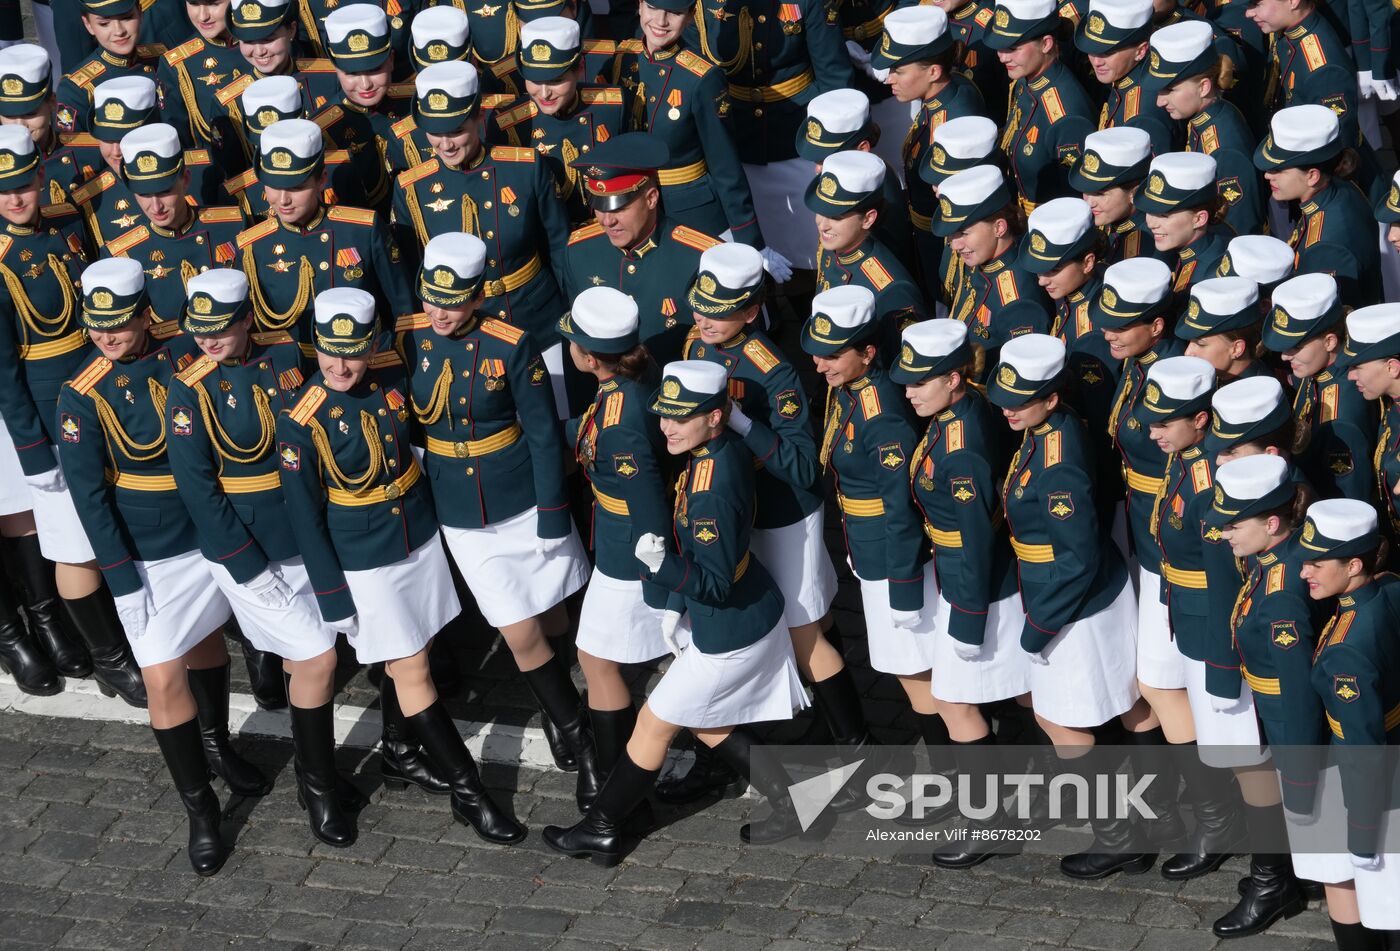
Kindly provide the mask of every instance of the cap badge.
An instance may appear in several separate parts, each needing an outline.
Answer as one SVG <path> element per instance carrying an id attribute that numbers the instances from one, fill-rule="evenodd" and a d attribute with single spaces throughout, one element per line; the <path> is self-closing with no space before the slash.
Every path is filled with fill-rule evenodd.
<path id="1" fill-rule="evenodd" d="M 1150 53 L 1150 68 L 1153 70 L 1159 70 L 1161 63 L 1161 57 L 1156 49 L 1152 49 Z"/>
<path id="2" fill-rule="evenodd" d="M 119 121 L 124 117 L 125 111 L 124 104 L 118 100 L 110 100 L 104 105 L 103 112 L 104 118 L 110 121 Z"/>
<path id="3" fill-rule="evenodd" d="M 0 88 L 5 96 L 15 96 L 20 95 L 23 91 L 23 84 L 21 80 L 11 77 L 6 77 L 0 85 Z"/>
<path id="4" fill-rule="evenodd" d="M 901 350 L 901 362 L 907 365 L 912 365 L 915 358 L 915 353 L 910 345 L 906 343 Z"/>
<path id="5" fill-rule="evenodd" d="M 701 275 L 698 282 L 698 286 L 701 293 L 709 295 L 714 293 L 717 287 L 717 283 L 714 277 L 707 273 Z"/>
<path id="6" fill-rule="evenodd" d="M 833 197 L 837 191 L 837 182 L 833 175 L 824 175 L 819 183 L 818 190 L 820 194 L 826 197 Z"/>
<path id="7" fill-rule="evenodd" d="M 190 307 L 194 313 L 204 315 L 211 313 L 212 307 L 212 299 L 206 296 L 201 295 L 194 298 Z"/>
<path id="8" fill-rule="evenodd" d="M 1148 190 L 1151 195 L 1160 195 L 1163 191 L 1166 185 L 1165 178 L 1159 173 L 1154 173 L 1149 180 Z"/>
<path id="9" fill-rule="evenodd" d="M 816 334 L 823 336 L 827 336 L 831 333 L 832 326 L 830 321 L 827 317 L 818 315 L 814 319 L 814 330 Z"/>
<path id="10" fill-rule="evenodd" d="M 1191 298 L 1188 307 L 1187 317 L 1194 319 L 1199 315 L 1201 308 L 1198 300 Z"/>
<path id="11" fill-rule="evenodd" d="M 239 8 L 239 15 L 246 21 L 257 21 L 260 16 L 262 8 L 256 3 L 249 2 L 242 4 Z"/>
<path id="12" fill-rule="evenodd" d="M 997 7 L 995 15 L 995 25 L 999 28 L 1004 28 L 1008 26 L 1010 21 L 1010 16 L 1008 11 L 1003 7 Z"/>
<path id="13" fill-rule="evenodd" d="M 15 156 L 10 152 L 0 153 L 0 172 L 5 172 L 12 171 L 15 166 Z"/>
<path id="14" fill-rule="evenodd" d="M 259 110 L 256 115 L 257 121 L 260 126 L 264 128 L 279 120 L 279 115 L 277 111 L 269 107 Z"/>
<path id="15" fill-rule="evenodd" d="M 354 331 L 354 323 L 349 317 L 339 317 L 332 320 L 332 333 L 338 337 L 347 337 Z"/>
<path id="16" fill-rule="evenodd" d="M 285 150 L 279 150 L 272 153 L 270 160 L 272 167 L 278 169 L 288 169 L 291 167 L 292 159 L 291 153 Z"/>
<path id="17" fill-rule="evenodd" d="M 1388 205 L 1393 208 L 1400 208 L 1400 186 L 1392 185 L 1387 200 Z"/>
<path id="18" fill-rule="evenodd" d="M 1117 306 L 1118 300 L 1116 293 L 1111 286 L 1105 286 L 1102 292 L 1102 304 L 1106 307 L 1113 307 Z"/>
<path id="19" fill-rule="evenodd" d="M 1100 14 L 1096 13 L 1090 16 L 1088 23 L 1088 32 L 1093 35 L 1102 35 L 1106 26 L 1105 18 Z"/>
<path id="20" fill-rule="evenodd" d="M 1214 499 L 1216 505 L 1223 505 L 1225 498 L 1223 488 L 1217 484 L 1215 488 Z"/>
<path id="21" fill-rule="evenodd" d="M 942 197 L 940 200 L 940 213 L 945 217 L 951 217 L 953 212 L 953 207 L 951 201 L 946 197 Z"/>
<path id="22" fill-rule="evenodd" d="M 939 165 L 945 164 L 947 158 L 946 152 L 942 146 L 935 144 L 932 153 L 932 162 Z"/>
<path id="23" fill-rule="evenodd" d="M 95 306 L 102 309 L 106 309 L 111 307 L 113 303 L 113 295 L 109 292 L 105 290 L 98 290 L 93 295 L 92 299 Z"/>
<path id="24" fill-rule="evenodd" d="M 881 42 L 881 48 L 882 52 L 888 52 L 891 47 L 891 39 L 889 33 L 887 32 L 883 34 Z"/>
<path id="25" fill-rule="evenodd" d="M 144 153 L 137 157 L 136 166 L 139 173 L 148 174 L 155 172 L 158 166 L 158 161 L 155 155 L 148 153 Z"/>
<path id="26" fill-rule="evenodd" d="M 1098 155 L 1092 151 L 1085 154 L 1083 161 L 1084 170 L 1088 173 L 1096 173 L 1100 167 L 1100 160 Z"/>
<path id="27" fill-rule="evenodd" d="M 1044 252 L 1047 246 L 1046 238 L 1039 232 L 1032 232 L 1030 241 L 1032 250 L 1036 252 Z"/>
<path id="28" fill-rule="evenodd" d="M 1145 396 L 1145 400 L 1148 405 L 1157 405 L 1160 401 L 1161 393 L 1160 389 L 1156 383 L 1149 382 L 1146 388 Z"/>
<path id="29" fill-rule="evenodd" d="M 351 35 L 348 39 L 347 44 L 351 52 L 365 52 L 369 47 L 369 36 L 364 33 L 358 33 Z"/>
<path id="30" fill-rule="evenodd" d="M 426 50 L 426 54 L 429 61 L 438 62 L 446 60 L 449 52 L 447 45 L 441 42 L 434 42 L 429 44 Z"/>
<path id="31" fill-rule="evenodd" d="M 1288 322 L 1288 314 L 1280 307 L 1276 307 L 1273 316 L 1275 325 L 1280 328 L 1286 327 Z"/>
<path id="32" fill-rule="evenodd" d="M 1316 528 L 1315 523 L 1311 520 L 1307 520 L 1303 530 L 1303 540 L 1309 542 L 1313 541 L 1316 535 Z"/>
<path id="33" fill-rule="evenodd" d="M 442 288 L 449 288 L 453 285 L 454 277 L 453 272 L 446 268 L 438 268 L 434 270 L 432 279 L 435 286 Z"/>
<path id="34" fill-rule="evenodd" d="M 444 93 L 435 91 L 430 93 L 428 97 L 428 105 L 431 110 L 436 111 L 443 111 L 447 109 L 448 105 L 448 96 Z"/>
<path id="35" fill-rule="evenodd" d="M 538 42 L 531 45 L 529 49 L 530 57 L 535 60 L 539 60 L 548 61 L 550 57 L 550 48 L 546 43 Z"/>
<path id="36" fill-rule="evenodd" d="M 662 389 L 663 396 L 668 399 L 674 399 L 680 396 L 681 391 L 681 387 L 678 381 L 673 378 L 669 378 L 664 381 Z"/>
<path id="37" fill-rule="evenodd" d="M 998 381 L 1001 385 L 1009 387 L 1014 385 L 1017 381 L 1017 375 L 1015 370 L 1011 367 L 1007 365 L 1003 365 L 998 373 Z"/>
<path id="38" fill-rule="evenodd" d="M 821 133 L 821 125 L 815 120 L 808 120 L 806 129 L 808 141 L 816 142 L 820 137 Z"/>

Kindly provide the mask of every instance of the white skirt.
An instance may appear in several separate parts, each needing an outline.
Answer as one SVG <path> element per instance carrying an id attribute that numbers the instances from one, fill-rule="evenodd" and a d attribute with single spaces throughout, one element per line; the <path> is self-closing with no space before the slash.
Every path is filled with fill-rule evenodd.
<path id="1" fill-rule="evenodd" d="M 360 663 L 367 664 L 409 657 L 423 649 L 439 631 L 460 614 L 461 608 L 441 538 L 436 535 L 404 559 L 391 565 L 367 570 L 343 572 L 357 611 L 359 632 L 349 639 Z"/>
<path id="2" fill-rule="evenodd" d="M 244 586 L 236 582 L 224 566 L 216 562 L 206 562 L 215 581 L 228 600 L 242 632 L 257 650 L 270 652 L 290 661 L 308 660 L 336 647 L 336 628 L 323 621 L 303 559 L 299 557 L 268 564 L 292 590 L 291 604 L 282 608 L 270 608 Z"/>
<path id="3" fill-rule="evenodd" d="M 1261 748 L 1261 736 L 1254 706 L 1253 693 L 1247 684 L 1241 683 L 1240 699 L 1226 710 L 1215 710 L 1212 706 L 1211 696 L 1206 689 L 1206 664 L 1183 656 L 1187 692 L 1201 761 L 1210 767 L 1221 768 L 1254 766 L 1269 761 L 1268 753 Z"/>
<path id="4" fill-rule="evenodd" d="M 789 633 L 782 621 L 756 643 L 725 653 L 707 654 L 689 644 L 690 624 L 687 614 L 676 631 L 683 648 L 646 700 L 653 713 L 664 722 L 695 729 L 742 725 L 747 723 L 791 719 L 794 710 L 808 705 L 795 661 Z"/>
<path id="5" fill-rule="evenodd" d="M 126 631 L 135 661 L 142 668 L 178 659 L 231 619 L 230 604 L 212 576 L 208 564 L 197 549 L 173 557 L 146 562 L 138 561 L 134 563 L 142 582 L 151 593 L 156 612 L 150 616 L 145 633 L 133 639 L 131 630 Z"/>
<path id="6" fill-rule="evenodd" d="M 863 612 L 865 618 L 870 666 L 877 671 L 897 676 L 920 674 L 933 668 L 934 639 L 942 636 L 939 625 L 938 592 L 931 561 L 923 566 L 923 605 L 920 622 L 912 629 L 897 628 L 892 624 L 887 580 L 870 581 L 857 577 L 860 583 Z"/>
<path id="7" fill-rule="evenodd" d="M 626 580 L 612 578 L 594 568 L 581 608 L 576 641 L 577 648 L 599 658 L 621 664 L 643 663 L 670 653 L 660 627 L 663 612 L 646 604 L 640 579 Z"/>
<path id="8" fill-rule="evenodd" d="M 1056 725 L 1073 728 L 1088 728 L 1102 724 L 1130 709 L 1139 697 L 1135 666 L 1137 612 L 1131 584 L 1125 583 L 1116 599 L 1100 612 L 1069 624 L 1054 637 L 1044 652 L 1048 665 L 1029 663 L 1033 710 Z"/>
<path id="9" fill-rule="evenodd" d="M 1367 928 L 1379 930 L 1400 930 L 1400 853 L 1385 853 L 1381 868 L 1376 870 L 1362 870 L 1353 868 L 1355 886 L 1361 921 Z M 1400 821 L 1400 812 L 1393 811 L 1388 814 L 1394 821 Z M 1343 855 L 1343 860 L 1350 864 L 1350 858 Z"/>
<path id="10" fill-rule="evenodd" d="M 0 516 L 12 515 L 31 510 L 32 504 L 30 494 L 18 456 L 4 422 L 0 418 Z"/>
<path id="11" fill-rule="evenodd" d="M 827 615 L 836 593 L 837 576 L 824 540 L 824 509 L 819 507 L 801 521 L 781 528 L 754 529 L 750 536 L 750 549 L 769 573 L 785 598 L 784 621 L 789 629 L 817 622 Z"/>
<path id="12" fill-rule="evenodd" d="M 564 348 L 562 342 L 558 342 L 545 349 L 541 355 L 549 376 L 556 407 L 556 412 L 560 420 L 566 420 L 570 417 L 568 398 L 565 385 L 563 361 L 564 357 Z"/>
<path id="13" fill-rule="evenodd" d="M 60 491 L 47 491 L 31 488 L 29 492 L 42 553 L 50 560 L 68 564 L 82 564 L 95 560 L 95 555 L 78 515 L 71 493 L 66 483 Z"/>
<path id="14" fill-rule="evenodd" d="M 938 631 L 933 641 L 932 674 L 932 693 L 936 699 L 951 703 L 988 703 L 1020 696 L 1030 690 L 1030 662 L 1019 642 L 1025 618 L 1019 595 L 1014 593 L 989 605 L 982 651 L 978 658 L 970 661 L 959 658 L 954 648 L 955 640 L 947 631 L 952 606 L 940 593 Z"/>
<path id="15" fill-rule="evenodd" d="M 1186 687 L 1185 657 L 1178 648 L 1172 636 L 1167 605 L 1160 600 L 1161 576 L 1139 565 L 1138 573 L 1137 642 L 1136 675 L 1141 684 L 1159 689 L 1181 689 Z"/>
<path id="16" fill-rule="evenodd" d="M 1290 842 L 1294 847 L 1291 856 L 1296 876 L 1325 884 L 1339 884 L 1351 881 L 1358 874 L 1346 852 L 1326 852 L 1296 851 L 1299 846 L 1317 839 L 1316 830 L 1296 829 L 1291 824 L 1287 828 Z M 1331 815 L 1344 815 L 1339 770 L 1335 765 L 1319 773 L 1315 792 L 1313 816 L 1319 815 L 1320 810 L 1327 809 Z"/>
<path id="17" fill-rule="evenodd" d="M 814 164 L 800 157 L 762 165 L 744 164 L 743 168 L 749 183 L 757 218 L 766 244 L 789 260 L 795 269 L 815 269 L 818 240 L 814 217 L 804 202 L 805 189 L 814 176 Z"/>
<path id="18" fill-rule="evenodd" d="M 443 526 L 442 531 L 448 549 L 487 622 L 498 629 L 536 616 L 550 609 L 583 587 L 588 578 L 589 570 L 586 554 L 575 530 L 571 527 L 564 548 L 548 556 L 537 553 L 537 507 L 532 507 L 517 515 L 480 528 L 458 528 Z"/>
<path id="19" fill-rule="evenodd" d="M 879 142 L 874 151 L 894 170 L 902 185 L 906 185 L 904 177 L 903 144 L 917 111 L 923 104 L 914 102 L 901 102 L 892 96 L 870 107 L 870 118 L 878 123 L 881 131 Z M 919 161 L 923 162 L 928 152 L 921 151 Z"/>

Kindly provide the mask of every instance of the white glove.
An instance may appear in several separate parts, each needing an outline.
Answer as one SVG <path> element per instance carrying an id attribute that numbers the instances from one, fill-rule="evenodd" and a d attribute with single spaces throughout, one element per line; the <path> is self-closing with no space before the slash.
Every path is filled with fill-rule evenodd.
<path id="1" fill-rule="evenodd" d="M 982 653 L 983 649 L 983 645 L 977 644 L 970 644 L 954 639 L 953 645 L 956 656 L 960 659 L 966 661 L 975 661 Z"/>
<path id="2" fill-rule="evenodd" d="M 120 621 L 129 640 L 137 640 L 145 634 L 151 618 L 156 612 L 152 596 L 148 588 L 144 586 L 138 591 L 114 597 L 115 606 Z"/>
<path id="3" fill-rule="evenodd" d="M 777 283 L 782 284 L 789 280 L 792 275 L 792 266 L 790 261 L 771 247 L 765 247 L 760 253 L 763 260 L 764 267 L 772 276 Z"/>
<path id="4" fill-rule="evenodd" d="M 1383 855 L 1378 853 L 1370 857 L 1364 857 L 1354 854 L 1350 854 L 1351 863 L 1355 869 L 1368 871 L 1377 871 L 1381 869 L 1383 864 Z"/>
<path id="5" fill-rule="evenodd" d="M 1031 663 L 1040 666 L 1048 666 L 1048 660 L 1043 651 L 1037 651 L 1033 652 L 1028 652 L 1028 657 Z"/>
<path id="6" fill-rule="evenodd" d="M 1370 98 L 1374 96 L 1374 92 L 1372 87 L 1373 81 L 1373 73 L 1369 70 L 1363 70 L 1356 73 L 1359 95 L 1363 98 Z"/>
<path id="7" fill-rule="evenodd" d="M 1380 100 L 1387 101 L 1393 101 L 1400 97 L 1400 85 L 1393 79 L 1387 80 L 1373 80 L 1372 87 L 1376 95 Z"/>
<path id="8" fill-rule="evenodd" d="M 906 611 L 892 608 L 890 612 L 891 622 L 896 629 L 911 630 L 917 626 L 921 619 L 921 611 Z"/>
<path id="9" fill-rule="evenodd" d="M 348 638 L 353 638 L 359 635 L 359 625 L 358 614 L 356 613 L 344 619 L 330 623 L 330 626 L 342 633 Z"/>
<path id="10" fill-rule="evenodd" d="M 663 611 L 661 622 L 661 631 L 668 648 L 672 654 L 678 656 L 683 652 L 675 632 L 682 616 L 679 612 L 670 609 Z"/>
<path id="11" fill-rule="evenodd" d="M 557 538 L 537 538 L 536 543 L 536 553 L 547 558 L 563 551 L 569 539 L 568 535 Z"/>
<path id="12" fill-rule="evenodd" d="M 62 491 L 67 485 L 61 467 L 56 465 L 53 469 L 37 475 L 28 476 L 26 480 L 30 488 L 39 491 L 49 493 L 56 493 Z"/>
<path id="13" fill-rule="evenodd" d="M 846 45 L 846 50 L 853 65 L 857 70 L 878 81 L 883 82 L 877 75 L 877 71 L 871 67 L 871 55 L 858 42 L 847 40 Z"/>
<path id="14" fill-rule="evenodd" d="M 244 585 L 264 606 L 274 609 L 284 608 L 290 605 L 293 593 L 289 585 L 269 567 Z"/>
<path id="15" fill-rule="evenodd" d="M 1286 807 L 1283 808 L 1286 823 L 1291 826 L 1300 827 L 1310 826 L 1316 823 L 1318 817 L 1315 811 L 1306 814 L 1293 812 Z"/>
<path id="16" fill-rule="evenodd" d="M 659 570 L 665 558 L 665 545 L 662 537 L 654 533 L 647 533 L 638 538 L 634 551 L 635 557 L 640 561 L 653 573 Z"/>
<path id="17" fill-rule="evenodd" d="M 731 402 L 728 424 L 729 428 L 741 437 L 746 437 L 752 429 L 752 421 L 742 410 L 738 403 Z"/>
<path id="18" fill-rule="evenodd" d="M 1211 694 L 1210 696 L 1211 710 L 1218 712 L 1222 712 L 1230 710 L 1236 707 L 1239 703 L 1239 698 L 1229 698 L 1221 697 Z"/>

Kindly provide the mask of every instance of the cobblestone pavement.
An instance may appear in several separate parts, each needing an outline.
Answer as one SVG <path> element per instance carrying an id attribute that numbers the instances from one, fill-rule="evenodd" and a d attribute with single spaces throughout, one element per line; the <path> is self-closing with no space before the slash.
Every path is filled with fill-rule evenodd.
<path id="1" fill-rule="evenodd" d="M 380 788 L 375 755 L 349 751 L 341 764 L 374 799 L 359 819 L 360 841 L 345 851 L 314 845 L 295 801 L 288 743 L 240 740 L 254 761 L 277 776 L 276 790 L 263 800 L 230 802 L 226 834 L 236 836 L 236 852 L 219 876 L 202 881 L 190 873 L 184 851 L 185 821 L 147 728 L 6 713 L 0 724 L 0 947 L 256 949 L 262 951 L 315 947 L 397 949 L 712 949 L 722 951 L 825 949 L 1013 949 L 1041 945 L 1087 949 L 1189 951 L 1217 946 L 1208 925 L 1224 909 L 1244 865 L 1237 859 L 1204 880 L 1176 887 L 1153 873 L 1085 887 L 1063 880 L 1045 855 L 997 859 L 969 872 L 952 873 L 908 862 L 868 861 L 819 854 L 819 845 L 745 850 L 736 835 L 749 801 L 728 799 L 700 812 L 660 813 L 664 825 L 615 870 L 555 856 L 539 840 L 545 823 L 573 820 L 571 779 L 559 774 L 489 766 L 486 781 L 507 793 L 532 834 L 517 848 L 487 846 L 449 818 L 445 801 L 416 792 L 386 793 Z M 1324 913 L 1311 909 L 1264 936 L 1232 943 L 1230 950 L 1302 951 L 1332 947 Z"/>

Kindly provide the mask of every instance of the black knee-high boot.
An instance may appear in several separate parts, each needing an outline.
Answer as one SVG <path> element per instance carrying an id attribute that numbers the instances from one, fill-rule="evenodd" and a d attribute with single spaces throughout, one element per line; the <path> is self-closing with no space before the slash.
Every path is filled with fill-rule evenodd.
<path id="1" fill-rule="evenodd" d="M 1212 930 L 1218 938 L 1244 937 L 1262 932 L 1280 918 L 1291 917 L 1304 909 L 1305 902 L 1288 853 L 1254 853 L 1251 857 L 1250 874 L 1241 900 L 1234 908 L 1215 922 Z M 1251 838 L 1257 842 L 1286 841 L 1286 832 L 1281 806 L 1261 807 L 1246 805 L 1245 813 Z"/>
<path id="2" fill-rule="evenodd" d="M 692 743 L 694 761 L 687 773 L 678 778 L 669 778 L 657 784 L 655 788 L 656 798 L 662 802 L 674 805 L 688 804 L 713 796 L 721 795 L 741 779 L 726 762 L 709 747 L 697 740 Z"/>
<path id="3" fill-rule="evenodd" d="M 100 589 L 85 597 L 63 601 L 72 625 L 88 649 L 91 658 L 93 676 L 101 692 L 107 696 L 118 696 L 129 705 L 142 708 L 147 706 L 146 689 L 139 669 L 131 655 L 125 634 L 115 613 L 110 596 L 105 590 Z"/>
<path id="4" fill-rule="evenodd" d="M 279 710 L 287 707 L 288 702 L 283 675 L 283 659 L 274 653 L 257 649 L 242 632 L 229 627 L 229 636 L 239 644 L 243 656 L 252 694 L 258 707 L 264 710 Z"/>
<path id="5" fill-rule="evenodd" d="M 621 859 L 627 819 L 644 800 L 660 771 L 656 769 L 650 770 L 642 769 L 624 752 L 614 765 L 605 783 L 583 819 L 570 827 L 547 825 L 543 832 L 543 839 L 551 848 L 568 855 L 579 857 L 588 856 L 596 865 L 613 866 Z"/>
<path id="6" fill-rule="evenodd" d="M 434 770 L 421 748 L 400 708 L 392 678 L 386 672 L 381 674 L 379 685 L 382 726 L 381 747 L 381 774 L 386 786 L 402 789 L 410 783 L 434 795 L 448 795 L 452 788 Z"/>
<path id="7" fill-rule="evenodd" d="M 961 840 L 934 851 L 931 857 L 934 863 L 942 868 L 959 869 L 970 868 L 984 862 L 994 854 L 979 847 L 983 839 L 975 833 L 985 830 L 1011 827 L 1012 821 L 1007 818 L 1002 804 L 998 802 L 992 815 L 986 819 L 971 819 L 967 824 L 967 831 Z M 993 773 L 1000 766 L 973 760 L 975 755 L 998 745 L 996 735 L 990 732 L 978 740 L 962 742 L 950 739 L 959 774 L 965 777 L 986 776 L 989 764 Z"/>
<path id="8" fill-rule="evenodd" d="M 289 707 L 295 754 L 295 769 L 298 787 L 298 802 L 307 812 L 311 831 L 318 840 L 334 847 L 347 847 L 356 840 L 356 825 L 342 812 L 340 778 L 336 769 L 334 754 L 335 746 L 332 701 L 313 708 Z"/>
<path id="9" fill-rule="evenodd" d="M 1189 880 L 1215 871 L 1228 859 L 1243 836 L 1245 824 L 1232 772 L 1227 769 L 1212 768 L 1201 762 L 1198 756 L 1192 756 L 1182 769 L 1184 781 L 1182 799 L 1191 805 L 1196 826 L 1194 831 L 1192 849 L 1175 855 L 1162 864 L 1162 876 L 1169 880 Z M 1183 752 L 1188 746 L 1194 754 L 1196 744 L 1182 744 Z"/>
<path id="10" fill-rule="evenodd" d="M 232 793 L 247 797 L 264 796 L 272 790 L 272 783 L 264 774 L 238 754 L 231 744 L 228 725 L 230 688 L 230 665 L 226 663 L 219 667 L 188 670 L 188 682 L 196 703 L 204 750 L 210 771 L 224 780 Z"/>
<path id="11" fill-rule="evenodd" d="M 0 668 L 13 677 L 22 693 L 37 696 L 51 696 L 61 692 L 62 686 L 56 669 L 28 631 L 18 611 L 17 594 L 12 587 L 7 576 L 0 574 Z"/>
<path id="12" fill-rule="evenodd" d="M 85 648 L 65 630 L 54 573 L 55 565 L 43 556 L 37 534 L 7 539 L 12 553 L 20 584 L 25 594 L 24 607 L 30 632 L 52 661 L 55 668 L 62 676 L 80 678 L 89 676 L 93 670 Z"/>
<path id="13" fill-rule="evenodd" d="M 1131 817 L 1094 817 L 1089 821 L 1095 839 L 1087 851 L 1065 856 L 1061 861 L 1061 870 L 1067 877 L 1084 880 L 1097 880 L 1120 871 L 1129 874 L 1140 874 L 1150 869 L 1155 860 L 1155 852 L 1150 852 L 1144 836 Z M 1122 761 L 1122 749 L 1112 744 L 1113 735 L 1106 735 L 1102 738 L 1096 737 L 1096 745 L 1080 760 L 1094 772 L 1112 775 Z M 1098 743 L 1099 739 L 1108 739 L 1110 743 Z"/>
<path id="14" fill-rule="evenodd" d="M 441 701 L 435 700 L 428 708 L 406 719 L 437 767 L 440 774 L 450 785 L 452 813 L 457 820 L 471 827 L 484 840 L 500 844 L 512 844 L 525 838 L 526 830 L 494 802 L 483 785 L 476 764 Z"/>
<path id="15" fill-rule="evenodd" d="M 1158 777 L 1142 792 L 1142 800 L 1159 818 L 1146 822 L 1139 820 L 1139 826 L 1145 845 L 1160 847 L 1184 843 L 1187 829 L 1179 811 L 1181 774 L 1174 764 L 1164 763 L 1160 770 L 1153 768 Z M 1106 731 L 1104 742 L 1123 743 L 1130 747 L 1129 754 L 1130 759 L 1136 752 L 1154 749 L 1165 755 L 1171 746 L 1167 741 L 1163 730 L 1159 727 L 1137 732 L 1129 731 L 1121 727 L 1121 721 L 1115 720 L 1100 729 Z"/>
<path id="16" fill-rule="evenodd" d="M 1330 922 L 1337 951 L 1389 951 L 1386 932 L 1366 928 L 1362 923 L 1343 924 L 1331 919 Z"/>
<path id="17" fill-rule="evenodd" d="M 789 795 L 791 780 L 782 769 L 762 771 L 756 776 L 752 768 L 752 750 L 757 744 L 751 734 L 741 727 L 737 727 L 712 751 L 719 757 L 747 784 L 751 783 L 768 801 L 772 814 L 766 819 L 747 823 L 740 828 L 740 839 L 751 844 L 771 844 L 800 834 L 803 830 Z"/>
<path id="18" fill-rule="evenodd" d="M 592 738 L 579 694 L 565 666 L 558 656 L 554 655 L 546 663 L 535 669 L 522 674 L 540 704 L 546 722 L 551 723 L 566 741 L 577 769 L 576 798 L 581 812 L 585 812 L 602 787 Z"/>
<path id="19" fill-rule="evenodd" d="M 218 799 L 208 781 L 208 770 L 198 720 L 191 720 L 175 727 L 152 730 L 188 816 L 189 830 L 187 853 L 194 871 L 201 876 L 212 876 L 222 868 L 229 854 L 220 834 L 221 811 Z"/>

